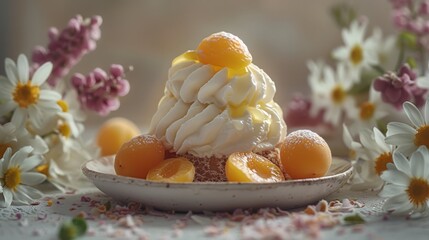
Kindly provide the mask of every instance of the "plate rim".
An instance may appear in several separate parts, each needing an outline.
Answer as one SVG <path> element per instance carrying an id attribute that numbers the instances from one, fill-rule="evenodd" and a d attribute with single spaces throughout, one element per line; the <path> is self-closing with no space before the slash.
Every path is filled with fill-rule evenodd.
<path id="1" fill-rule="evenodd" d="M 272 187 L 277 186 L 292 185 L 297 184 L 301 185 L 306 183 L 310 184 L 315 182 L 320 183 L 334 179 L 339 178 L 342 176 L 346 177 L 349 174 L 349 178 L 353 169 L 351 162 L 342 158 L 338 157 L 333 157 L 336 161 L 339 160 L 348 164 L 344 166 L 345 170 L 341 170 L 341 172 L 331 175 L 316 178 L 296 179 L 292 179 L 279 182 L 251 183 L 253 182 L 199 182 L 179 183 L 175 183 L 156 181 L 150 181 L 145 179 L 123 176 L 100 172 L 90 169 L 87 166 L 90 162 L 101 161 L 101 159 L 107 159 L 114 158 L 114 154 L 109 156 L 106 156 L 92 159 L 87 161 L 81 165 L 82 172 L 86 177 L 92 181 L 96 179 L 102 179 L 103 181 L 114 182 L 118 182 L 118 180 L 140 186 L 167 187 L 167 188 L 176 187 L 182 188 L 187 187 L 203 186 L 207 187 L 214 186 L 218 187 L 220 186 L 239 187 L 250 186 L 248 187 L 261 186 L 261 187 L 268 186 Z"/>

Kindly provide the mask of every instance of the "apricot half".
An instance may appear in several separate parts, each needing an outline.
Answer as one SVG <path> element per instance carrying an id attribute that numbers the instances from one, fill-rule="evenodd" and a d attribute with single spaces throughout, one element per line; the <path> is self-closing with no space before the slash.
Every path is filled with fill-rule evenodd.
<path id="1" fill-rule="evenodd" d="M 195 168 L 191 161 L 187 159 L 182 157 L 174 158 L 167 159 L 163 161 L 154 168 L 149 171 L 146 178 L 147 180 L 167 182 L 181 183 L 188 182 L 193 182 L 195 175 Z"/>
<path id="2" fill-rule="evenodd" d="M 196 50 L 199 61 L 205 64 L 209 64 L 221 67 L 227 67 L 233 69 L 239 69 L 247 67 L 252 61 L 252 57 L 247 47 L 241 39 L 234 35 L 229 33 L 223 32 L 218 32 L 220 33 L 215 33 L 203 39 Z"/>
<path id="3" fill-rule="evenodd" d="M 283 181 L 284 177 L 280 168 L 276 165 L 266 158 L 260 155 L 250 152 L 242 153 L 244 152 L 237 152 L 232 154 L 231 154 L 227 160 L 225 168 L 226 175 L 228 182 L 254 182 L 258 183 L 269 182 L 276 182 Z"/>

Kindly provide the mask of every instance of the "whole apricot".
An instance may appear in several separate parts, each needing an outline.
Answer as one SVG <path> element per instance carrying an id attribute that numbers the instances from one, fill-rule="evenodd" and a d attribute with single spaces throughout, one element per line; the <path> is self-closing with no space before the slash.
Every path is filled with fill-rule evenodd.
<path id="1" fill-rule="evenodd" d="M 98 131 L 97 138 L 97 144 L 100 148 L 101 152 L 101 156 L 104 156 L 116 154 L 119 149 L 124 143 L 128 141 L 132 138 L 139 135 L 141 133 L 138 127 L 134 123 L 127 119 L 119 117 L 117 117 L 108 120 L 102 124 Z"/>
<path id="2" fill-rule="evenodd" d="M 142 135 L 135 137 L 123 144 L 117 153 L 115 157 L 114 168 L 117 175 L 139 178 L 145 179 L 149 171 L 150 170 L 155 167 L 163 161 L 165 156 L 165 149 L 163 143 L 155 137 L 151 135 Z"/>
<path id="3" fill-rule="evenodd" d="M 325 176 L 332 162 L 332 158 L 330 149 L 326 141 L 315 132 L 308 130 L 297 130 L 297 131 L 290 133 L 285 139 L 280 148 L 280 154 L 283 170 L 293 179 L 313 178 Z"/>

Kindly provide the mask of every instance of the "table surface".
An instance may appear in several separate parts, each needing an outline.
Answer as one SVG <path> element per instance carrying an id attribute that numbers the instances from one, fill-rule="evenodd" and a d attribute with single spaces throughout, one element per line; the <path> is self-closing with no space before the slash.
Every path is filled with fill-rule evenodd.
<path id="1" fill-rule="evenodd" d="M 30 206 L 15 206 L 0 209 L 0 239 L 56 239 L 61 224 L 68 221 L 76 215 L 85 216 L 89 225 L 88 232 L 81 239 L 229 239 L 275 239 L 368 239 L 372 240 L 389 239 L 428 239 L 429 229 L 429 218 L 417 219 L 407 219 L 403 217 L 388 217 L 380 212 L 383 201 L 374 191 L 359 192 L 349 190 L 347 186 L 326 198 L 327 201 L 338 199 L 354 199 L 363 204 L 363 207 L 354 208 L 353 213 L 360 213 L 365 219 L 367 223 L 355 225 L 346 225 L 339 220 L 349 213 L 324 214 L 319 212 L 316 216 L 305 214 L 302 209 L 283 211 L 272 209 L 267 209 L 240 219 L 235 215 L 223 213 L 179 213 L 163 212 L 146 208 L 134 203 L 119 203 L 95 189 L 88 189 L 80 193 L 53 193 Z M 110 210 L 104 208 L 110 205 Z"/>

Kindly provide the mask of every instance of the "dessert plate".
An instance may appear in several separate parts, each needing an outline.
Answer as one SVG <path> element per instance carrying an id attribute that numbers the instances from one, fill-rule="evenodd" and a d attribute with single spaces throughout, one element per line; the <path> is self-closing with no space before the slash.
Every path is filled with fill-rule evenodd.
<path id="1" fill-rule="evenodd" d="M 109 156 L 88 161 L 82 167 L 83 174 L 87 176 L 101 191 L 115 199 L 122 201 L 133 201 L 164 210 L 187 211 L 223 211 L 241 208 L 279 207 L 283 209 L 291 209 L 315 203 L 337 190 L 347 182 L 352 172 L 351 162 L 338 158 L 334 158 L 330 169 L 326 176 L 318 178 L 291 180 L 274 183 L 240 183 L 216 182 L 170 183 L 156 182 L 116 175 L 114 168 L 114 156 Z"/>

